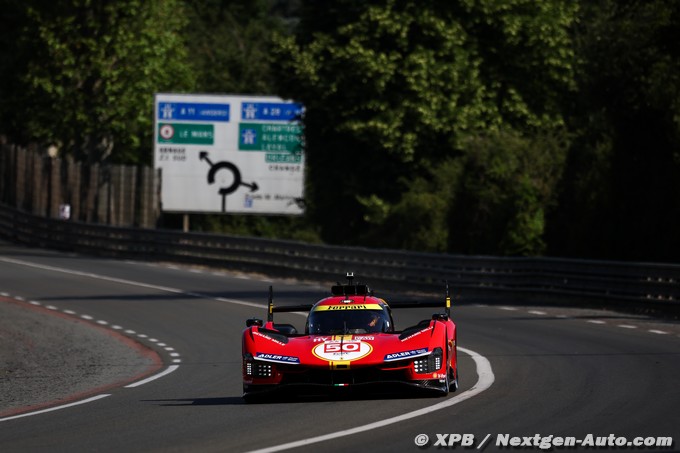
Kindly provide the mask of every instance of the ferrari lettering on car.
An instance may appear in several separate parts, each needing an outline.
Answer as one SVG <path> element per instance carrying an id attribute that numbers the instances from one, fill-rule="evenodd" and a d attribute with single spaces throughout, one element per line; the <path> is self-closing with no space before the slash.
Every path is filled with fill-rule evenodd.
<path id="1" fill-rule="evenodd" d="M 389 361 L 399 360 L 410 357 L 414 357 L 424 355 L 428 353 L 428 348 L 421 348 L 419 349 L 388 354 L 386 354 L 384 360 Z"/>
<path id="2" fill-rule="evenodd" d="M 347 273 L 347 284 L 332 286 L 330 295 L 308 304 L 292 305 L 274 305 L 273 289 L 270 285 L 266 321 L 258 318 L 248 318 L 242 337 L 242 364 L 243 396 L 246 401 L 265 397 L 272 392 L 318 393 L 323 392 L 349 394 L 365 389 L 372 393 L 400 393 L 409 388 L 442 396 L 458 389 L 457 343 L 457 328 L 450 315 L 450 299 L 447 285 L 444 302 L 388 301 L 374 295 L 367 285 L 353 283 L 353 274 Z M 392 315 L 393 309 L 437 307 L 441 310 L 415 324 L 397 331 Z M 290 324 L 274 323 L 274 314 L 283 312 L 308 312 L 307 318 L 302 329 Z"/>
<path id="3" fill-rule="evenodd" d="M 343 305 L 324 305 L 315 307 L 313 310 L 317 311 L 321 311 L 328 310 L 326 311 L 339 310 L 378 310 L 382 307 L 378 304 L 371 304 L 349 305 L 345 304 Z"/>

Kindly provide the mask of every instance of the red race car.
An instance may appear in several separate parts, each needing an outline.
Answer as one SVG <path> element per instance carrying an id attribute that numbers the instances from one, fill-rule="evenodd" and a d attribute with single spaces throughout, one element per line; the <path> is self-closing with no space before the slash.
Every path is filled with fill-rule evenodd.
<path id="1" fill-rule="evenodd" d="M 287 388 L 311 391 L 338 388 L 358 389 L 370 386 L 374 389 L 396 390 L 404 386 L 418 388 L 443 396 L 458 388 L 456 326 L 450 317 L 450 298 L 447 287 L 445 305 L 419 302 L 393 303 L 391 308 L 385 300 L 373 295 L 367 286 L 353 283 L 353 274 L 347 273 L 348 284 L 331 287 L 331 296 L 309 305 L 274 306 L 271 285 L 267 322 L 254 318 L 248 319 L 242 339 L 243 366 L 243 396 L 247 401 L 270 391 Z M 431 317 L 401 331 L 395 331 L 391 312 L 393 308 L 436 307 L 444 307 L 445 313 L 435 313 Z M 303 333 L 298 333 L 294 325 L 273 323 L 274 312 L 309 312 Z"/>

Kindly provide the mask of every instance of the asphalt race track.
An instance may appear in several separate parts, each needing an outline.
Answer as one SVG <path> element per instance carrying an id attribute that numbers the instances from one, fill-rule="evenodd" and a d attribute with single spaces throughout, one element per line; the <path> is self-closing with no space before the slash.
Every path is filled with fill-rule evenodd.
<path id="1" fill-rule="evenodd" d="M 612 438 L 673 437 L 673 448 L 555 448 L 554 451 L 671 451 L 680 449 L 680 329 L 677 324 L 649 322 L 628 315 L 553 307 L 513 307 L 464 301 L 452 311 L 458 326 L 460 389 L 446 398 L 351 398 L 282 400 L 272 403 L 246 404 L 241 400 L 240 339 L 246 317 L 264 317 L 268 286 L 273 283 L 277 303 L 310 303 L 327 294 L 329 282 L 301 283 L 172 266 L 168 264 L 105 260 L 0 243 L 0 293 L 76 318 L 116 331 L 157 352 L 163 367 L 132 383 L 106 389 L 77 404 L 0 419 L 0 452 L 156 452 L 339 451 L 403 452 L 464 450 L 460 443 L 442 449 L 433 445 L 467 435 L 471 451 L 496 451 L 499 435 L 531 443 L 534 436 Z M 431 316 L 432 309 L 396 311 L 397 329 Z M 277 314 L 277 321 L 304 326 L 304 317 L 294 313 Z M 538 445 L 500 450 L 542 451 Z M 430 437 L 425 447 L 415 445 L 421 433 Z M 386 288 L 374 288 L 377 295 L 386 295 Z"/>

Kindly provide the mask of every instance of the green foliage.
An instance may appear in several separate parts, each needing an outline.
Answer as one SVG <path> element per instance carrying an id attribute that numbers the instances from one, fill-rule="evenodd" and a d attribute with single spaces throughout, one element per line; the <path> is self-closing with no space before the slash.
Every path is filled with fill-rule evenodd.
<path id="1" fill-rule="evenodd" d="M 556 1 L 455 1 L 451 2 L 386 0 L 377 4 L 339 0 L 323 4 L 323 8 L 333 13 L 316 22 L 321 7 L 305 1 L 297 37 L 279 36 L 274 54 L 281 93 L 305 103 L 308 177 L 311 189 L 307 194 L 311 216 L 321 225 L 323 239 L 333 242 L 383 245 L 393 225 L 368 221 L 380 210 L 392 214 L 397 206 L 411 206 L 409 215 L 422 225 L 440 223 L 430 217 L 430 208 L 446 213 L 438 198 L 412 192 L 420 179 L 427 180 L 443 162 L 464 156 L 469 137 L 510 128 L 530 134 L 558 128 L 565 122 L 559 109 L 564 96 L 573 86 L 573 55 L 568 32 L 577 8 L 572 2 Z M 388 241 L 391 246 L 433 249 L 432 242 L 415 243 L 405 237 L 402 243 Z M 418 235 L 434 242 L 440 250 L 447 237 L 445 230 L 434 235 Z"/>
<path id="2" fill-rule="evenodd" d="M 133 0 L 100 2 L 88 0 L 59 0 L 50 2 L 36 1 L 26 3 L 24 12 L 26 21 L 16 42 L 17 51 L 32 55 L 17 75 L 21 91 L 10 94 L 12 104 L 25 106 L 16 116 L 14 134 L 27 140 L 57 144 L 63 153 L 73 153 L 77 158 L 97 162 L 109 157 L 116 162 L 151 162 L 150 148 L 153 119 L 153 94 L 159 91 L 191 89 L 193 85 L 193 75 L 185 60 L 186 52 L 181 37 L 183 28 L 186 24 L 180 2 L 173 0 Z"/>
<path id="3" fill-rule="evenodd" d="M 556 188 L 562 174 L 568 143 L 563 133 L 545 134 L 526 138 L 513 131 L 503 131 L 473 138 L 469 140 L 459 195 L 450 217 L 450 249 L 476 254 L 540 255 L 545 249 L 544 233 L 546 213 L 553 206 Z"/>
<path id="4" fill-rule="evenodd" d="M 192 231 L 200 231 L 210 233 L 223 233 L 233 235 L 261 237 L 301 241 L 311 243 L 321 243 L 320 238 L 314 228 L 310 226 L 304 217 L 264 216 L 233 216 L 199 215 L 191 215 L 190 221 Z"/>
<path id="5" fill-rule="evenodd" d="M 448 219 L 450 206 L 454 200 L 454 190 L 461 178 L 462 168 L 461 159 L 449 159 L 438 166 L 429 178 L 421 177 L 408 182 L 406 190 L 399 201 L 393 204 L 389 204 L 375 196 L 358 199 L 366 212 L 365 220 L 369 225 L 366 241 L 370 243 L 379 244 L 383 247 L 433 252 L 445 251 L 448 246 L 449 234 Z"/>
<path id="6" fill-rule="evenodd" d="M 647 2 L 600 0 L 584 3 L 575 32 L 575 49 L 581 63 L 577 72 L 578 94 L 567 112 L 570 118 L 568 125 L 574 137 L 559 201 L 560 207 L 549 220 L 549 253 L 585 257 L 649 260 L 677 260 L 680 244 L 676 226 L 680 221 L 680 115 L 680 2 L 657 0 Z"/>
<path id="7" fill-rule="evenodd" d="M 270 0 L 185 0 L 187 15 L 190 25 L 187 29 L 187 44 L 190 60 L 197 73 L 197 84 L 199 91 L 211 93 L 271 94 L 274 74 L 269 70 L 269 58 L 272 37 L 275 32 L 285 31 L 285 21 L 279 16 L 274 14 L 276 5 Z"/>

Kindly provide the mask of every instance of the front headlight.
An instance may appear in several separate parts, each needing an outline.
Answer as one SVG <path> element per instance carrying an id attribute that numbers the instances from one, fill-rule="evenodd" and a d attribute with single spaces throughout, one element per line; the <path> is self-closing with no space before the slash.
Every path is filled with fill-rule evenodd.
<path id="1" fill-rule="evenodd" d="M 443 359 L 443 353 L 442 349 L 438 347 L 434 349 L 432 353 L 426 356 L 418 358 L 414 360 L 414 366 L 415 372 L 419 374 L 434 373 L 442 367 Z"/>
<path id="2" fill-rule="evenodd" d="M 243 365 L 244 375 L 255 378 L 269 378 L 273 376 L 273 371 L 274 367 L 271 363 L 263 361 L 255 360 L 251 354 L 248 353 L 243 355 Z"/>

